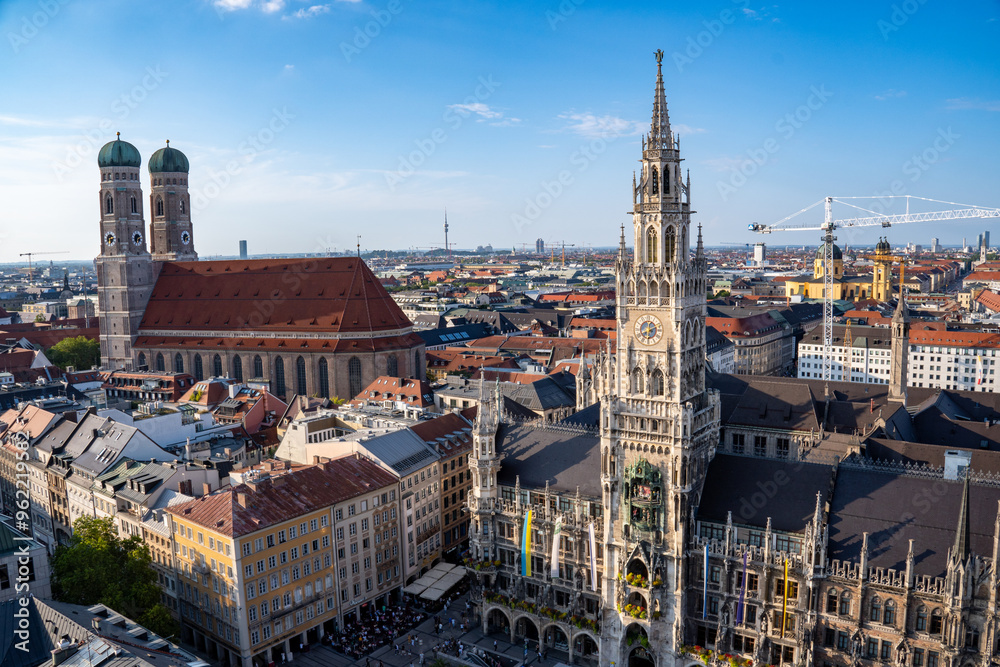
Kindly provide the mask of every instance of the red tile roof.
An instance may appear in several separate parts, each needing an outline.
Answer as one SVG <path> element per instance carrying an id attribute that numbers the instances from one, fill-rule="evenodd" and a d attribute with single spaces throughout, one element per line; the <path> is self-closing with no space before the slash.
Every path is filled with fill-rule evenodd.
<path id="1" fill-rule="evenodd" d="M 286 332 L 335 333 L 387 332 L 410 328 L 410 322 L 369 269 L 358 257 L 207 261 L 165 263 L 155 285 L 140 326 L 141 332 L 149 335 L 156 330 L 207 331 Z"/>
<path id="2" fill-rule="evenodd" d="M 418 423 L 410 428 L 416 435 L 433 447 L 438 448 L 440 452 L 446 459 L 469 450 L 472 446 L 472 439 L 470 434 L 465 433 L 465 430 L 471 429 L 471 423 L 458 414 L 454 413 L 448 413 L 434 419 Z M 440 445 L 439 440 L 448 438 L 454 438 L 455 442 L 448 449 Z"/>
<path id="3" fill-rule="evenodd" d="M 1000 348 L 1000 334 L 964 331 L 918 330 L 911 329 L 909 339 L 911 345 L 917 344 L 950 347 Z"/>
<path id="4" fill-rule="evenodd" d="M 409 405 L 424 407 L 433 406 L 433 391 L 429 383 L 425 381 L 391 376 L 379 376 L 372 383 L 356 396 L 353 402 L 363 403 L 367 401 L 381 402 L 386 401 L 402 401 Z"/>
<path id="5" fill-rule="evenodd" d="M 255 482 L 246 483 L 167 508 L 169 512 L 181 520 L 191 522 L 230 537 L 240 537 L 305 514 L 396 483 L 396 477 L 370 461 L 348 456 L 312 466 L 266 477 Z"/>
<path id="6" fill-rule="evenodd" d="M 976 301 L 989 311 L 996 312 L 1000 311 L 1000 295 L 990 290 L 984 290 L 977 296 Z"/>

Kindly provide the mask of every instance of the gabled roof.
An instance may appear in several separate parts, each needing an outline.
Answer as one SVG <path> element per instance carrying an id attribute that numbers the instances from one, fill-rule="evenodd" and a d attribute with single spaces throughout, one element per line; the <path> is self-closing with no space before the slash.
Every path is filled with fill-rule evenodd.
<path id="1" fill-rule="evenodd" d="M 342 333 L 385 332 L 409 328 L 410 322 L 362 260 L 354 257 L 329 258 L 238 260 L 165 263 L 155 284 L 140 327 L 141 333 L 160 330 L 205 331 L 233 331 Z M 266 311 L 258 307 L 263 301 L 270 305 Z"/>

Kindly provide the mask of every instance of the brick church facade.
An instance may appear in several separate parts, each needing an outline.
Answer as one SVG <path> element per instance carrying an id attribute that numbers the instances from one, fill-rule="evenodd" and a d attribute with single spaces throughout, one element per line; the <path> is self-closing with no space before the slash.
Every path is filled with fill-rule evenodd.
<path id="1" fill-rule="evenodd" d="M 169 144 L 149 157 L 151 223 L 147 240 L 140 175 L 141 157 L 136 147 L 119 139 L 102 147 L 98 159 L 101 172 L 101 252 L 97 259 L 102 365 L 106 369 L 141 369 L 192 373 L 197 379 L 226 375 L 240 381 L 264 381 L 277 396 L 313 395 L 351 399 L 379 375 L 424 378 L 426 365 L 422 340 L 413 332 L 412 325 L 360 257 L 197 261 L 188 190 L 188 159 Z"/>

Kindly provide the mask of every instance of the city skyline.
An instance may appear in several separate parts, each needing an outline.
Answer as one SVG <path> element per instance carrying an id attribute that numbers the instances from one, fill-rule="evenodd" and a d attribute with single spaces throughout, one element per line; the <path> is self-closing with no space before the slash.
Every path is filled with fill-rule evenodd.
<path id="1" fill-rule="evenodd" d="M 776 245 L 816 245 L 818 233 L 805 232 L 759 237 L 746 231 L 747 222 L 773 222 L 828 195 L 855 196 L 896 192 L 990 207 L 1000 206 L 989 178 L 996 171 L 1000 88 L 994 75 L 1000 14 L 995 3 L 977 3 L 960 16 L 930 4 L 849 5 L 832 15 L 822 10 L 736 2 L 702 3 L 683 12 L 595 2 L 481 5 L 473 12 L 442 5 L 418 9 L 401 2 L 194 1 L 164 8 L 113 2 L 85 6 L 55 1 L 4 3 L 0 15 L 11 67 L 1 75 L 8 103 L 0 107 L 0 192 L 8 206 L 0 240 L 0 262 L 18 261 L 21 251 L 67 250 L 66 259 L 97 255 L 95 195 L 100 186 L 95 153 L 118 132 L 142 153 L 143 194 L 150 194 L 145 160 L 168 139 L 190 157 L 193 213 L 204 255 L 235 255 L 237 238 L 279 254 L 353 248 L 359 229 L 364 248 L 442 246 L 445 207 L 455 247 L 534 245 L 535 238 L 612 246 L 629 201 L 621 175 L 633 168 L 642 133 L 648 132 L 651 75 L 639 65 L 662 47 L 668 104 L 692 174 L 694 221 L 704 224 L 706 244 L 761 241 Z M 892 244 L 927 243 L 936 235 L 946 247 L 988 228 L 988 221 L 970 220 L 940 228 L 920 223 L 888 230 Z M 840 244 L 872 245 L 886 230 L 876 228 L 840 238 Z"/>

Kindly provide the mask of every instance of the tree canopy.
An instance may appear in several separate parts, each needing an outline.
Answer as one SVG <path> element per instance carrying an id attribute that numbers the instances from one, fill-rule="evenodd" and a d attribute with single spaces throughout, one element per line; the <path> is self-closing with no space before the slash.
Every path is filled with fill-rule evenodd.
<path id="1" fill-rule="evenodd" d="M 54 594 L 61 601 L 83 605 L 104 604 L 165 638 L 177 633 L 177 625 L 170 613 L 160 602 L 160 591 L 148 548 L 137 535 L 122 539 L 118 534 L 111 518 L 80 517 L 74 524 L 72 537 L 68 545 L 59 545 L 52 559 L 52 571 Z"/>
<path id="2" fill-rule="evenodd" d="M 69 367 L 73 367 L 78 370 L 84 370 L 99 365 L 100 359 L 100 348 L 98 340 L 83 336 L 79 336 L 72 338 L 66 338 L 54 345 L 46 351 L 47 358 L 54 364 L 64 370 Z"/>

